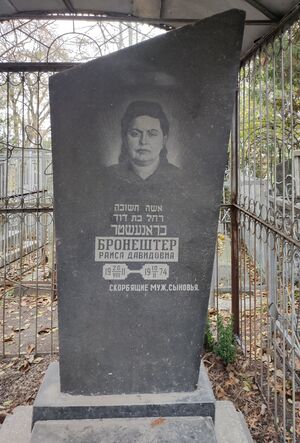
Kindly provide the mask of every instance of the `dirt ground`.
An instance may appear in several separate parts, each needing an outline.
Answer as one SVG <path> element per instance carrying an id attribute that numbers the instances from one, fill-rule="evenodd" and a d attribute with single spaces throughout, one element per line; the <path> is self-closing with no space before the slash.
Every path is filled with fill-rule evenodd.
<path id="1" fill-rule="evenodd" d="M 55 360 L 57 357 L 46 356 L 40 357 L 34 357 L 33 355 L 29 355 L 21 358 L 16 357 L 3 359 L 0 363 L 0 421 L 3 422 L 7 414 L 11 414 L 14 408 L 20 405 L 31 405 L 35 398 L 40 385 L 46 370 L 50 362 Z"/>
<path id="2" fill-rule="evenodd" d="M 243 356 L 239 355 L 235 363 L 225 367 L 222 362 L 211 353 L 204 354 L 204 362 L 207 368 L 216 398 L 220 400 L 232 400 L 237 409 L 243 412 L 254 440 L 259 443 L 279 443 L 275 428 L 273 419 L 264 402 L 254 381 L 254 377 L 252 372 Z M 16 406 L 21 405 L 29 405 L 33 403 L 44 374 L 50 362 L 56 360 L 57 356 L 40 356 L 36 357 L 29 352 L 26 357 L 18 358 L 17 357 L 4 359 L 0 362 L 0 419 L 2 423 L 6 416 L 11 413 Z"/>
<path id="3" fill-rule="evenodd" d="M 241 352 L 239 352 L 235 363 L 225 367 L 221 360 L 212 353 L 208 353 L 204 355 L 204 362 L 217 400 L 229 400 L 233 402 L 237 410 L 242 412 L 248 425 L 251 435 L 255 442 L 262 443 L 280 443 L 277 432 L 276 433 L 274 420 L 264 401 L 254 380 L 254 372 Z"/>
<path id="4" fill-rule="evenodd" d="M 3 300 L 0 299 L 0 308 L 1 312 L 0 325 L 2 334 L 4 338 L 3 343 L 3 354 L 8 355 L 13 355 L 26 354 L 28 347 L 34 346 L 35 354 L 45 353 L 58 352 L 57 304 L 56 300 L 52 301 L 51 295 L 41 292 L 38 296 L 32 295 L 24 295 L 19 299 L 15 296 L 5 298 L 5 309 L 3 309 Z"/>

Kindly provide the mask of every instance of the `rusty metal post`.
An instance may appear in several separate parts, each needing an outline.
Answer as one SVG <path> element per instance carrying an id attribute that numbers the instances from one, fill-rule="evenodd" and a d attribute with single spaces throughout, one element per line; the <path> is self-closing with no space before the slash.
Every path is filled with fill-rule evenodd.
<path id="1" fill-rule="evenodd" d="M 231 271 L 232 293 L 232 310 L 234 333 L 239 336 L 239 259 L 238 212 L 237 206 L 238 198 L 238 178 L 239 174 L 238 161 L 238 150 L 239 140 L 238 127 L 239 105 L 239 90 L 237 89 L 234 109 L 231 139 L 231 214 Z"/>

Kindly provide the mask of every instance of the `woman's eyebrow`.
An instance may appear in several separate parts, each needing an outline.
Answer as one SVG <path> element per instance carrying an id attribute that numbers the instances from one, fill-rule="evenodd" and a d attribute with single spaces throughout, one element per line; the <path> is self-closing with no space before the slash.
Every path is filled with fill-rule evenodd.
<path id="1" fill-rule="evenodd" d="M 143 132 L 144 130 L 149 132 L 150 131 L 160 132 L 159 131 L 159 130 L 155 128 L 149 128 L 142 130 L 144 129 L 138 128 L 133 127 L 129 129 L 131 130 L 129 131 L 134 131 Z"/>

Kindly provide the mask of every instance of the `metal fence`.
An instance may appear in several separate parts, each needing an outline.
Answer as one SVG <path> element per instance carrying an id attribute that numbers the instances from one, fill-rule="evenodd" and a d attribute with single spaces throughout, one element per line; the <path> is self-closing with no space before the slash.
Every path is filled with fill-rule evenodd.
<path id="1" fill-rule="evenodd" d="M 237 272 L 233 284 L 239 287 L 233 295 L 233 311 L 240 314 L 236 319 L 236 330 L 245 353 L 254 364 L 257 384 L 274 414 L 279 431 L 284 441 L 295 441 L 300 437 L 298 405 L 300 389 L 300 347 L 299 343 L 300 323 L 299 285 L 300 275 L 300 99 L 299 95 L 300 75 L 300 21 L 294 17 L 292 23 L 286 23 L 264 42 L 243 62 L 240 73 L 236 128 L 236 148 L 234 158 L 235 182 L 233 200 L 235 245 L 233 245 L 234 265 Z"/>
<path id="2" fill-rule="evenodd" d="M 218 244 L 216 252 L 210 305 L 222 315 L 233 315 L 235 332 L 241 347 L 255 372 L 255 380 L 269 408 L 272 412 L 279 435 L 284 442 L 297 442 L 300 438 L 300 255 L 300 32 L 299 10 L 297 16 L 291 17 L 263 41 L 243 60 L 240 72 L 232 134 L 230 158 L 230 168 L 225 185 L 222 210 L 220 215 Z"/>
<path id="3" fill-rule="evenodd" d="M 57 339 L 53 333 L 57 328 L 55 280 L 52 186 L 51 165 L 51 145 L 48 112 L 49 105 L 48 92 L 48 81 L 49 73 L 35 72 L 9 72 L 1 72 L 0 93 L 1 106 L 0 115 L 0 215 L 1 219 L 0 230 L 0 271 L 2 350 L 2 355 L 26 353 L 28 349 L 33 349 L 37 352 L 54 352 L 57 348 Z"/>

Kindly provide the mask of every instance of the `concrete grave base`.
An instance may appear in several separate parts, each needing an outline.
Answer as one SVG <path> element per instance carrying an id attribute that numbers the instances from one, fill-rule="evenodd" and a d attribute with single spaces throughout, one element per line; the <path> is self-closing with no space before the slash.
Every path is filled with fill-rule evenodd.
<path id="1" fill-rule="evenodd" d="M 236 411 L 233 404 L 228 401 L 216 401 L 215 434 L 218 443 L 253 443 L 252 439 L 242 414 Z M 0 443 L 5 443 L 9 442 L 18 443 L 32 443 L 31 436 L 32 406 L 20 406 L 15 409 L 13 414 L 7 417 L 2 426 L 0 432 Z M 56 421 L 48 422 L 40 422 L 36 423 L 37 429 L 33 432 L 39 432 L 40 425 L 47 424 L 56 423 Z M 107 419 L 111 422 L 114 422 L 117 427 L 119 422 L 124 422 L 124 419 Z M 203 421 L 202 417 L 192 417 L 193 420 Z M 165 438 L 165 442 L 172 442 L 172 440 Z M 135 421 L 140 419 L 126 419 L 131 421 Z M 101 443 L 105 443 L 105 439 L 100 439 Z M 172 424 L 167 418 L 168 426 Z M 96 420 L 99 423 L 107 420 Z M 187 423 L 191 418 L 185 418 Z M 156 418 L 149 418 L 150 422 Z M 138 442 L 145 443 L 145 439 Z M 81 422 L 87 422 L 90 420 L 84 420 Z M 67 421 L 68 424 L 74 421 Z M 64 443 L 71 443 L 66 440 Z M 79 443 L 86 443 L 85 440 Z M 42 443 L 46 443 L 45 438 Z M 153 428 L 157 427 L 154 424 Z M 180 441 L 184 441 L 182 438 Z M 162 424 L 167 422 L 162 422 Z"/>
<path id="2" fill-rule="evenodd" d="M 178 443 L 189 443 L 195 441 L 199 443 L 217 443 L 213 422 L 210 417 L 169 417 L 156 419 L 150 418 L 103 419 L 99 420 L 57 420 L 38 422 L 35 424 L 32 435 L 31 443 L 64 443 L 68 442 L 77 443 L 115 443 L 119 442 L 126 443 L 144 443 L 148 442 L 163 443 L 169 442 Z"/>
<path id="3" fill-rule="evenodd" d="M 59 367 L 57 362 L 50 364 L 46 373 L 33 407 L 33 426 L 36 421 L 55 420 L 76 420 L 110 418 L 166 417 L 191 417 L 195 416 L 210 417 L 214 422 L 215 416 L 215 398 L 205 369 L 203 364 L 201 367 L 197 390 L 193 392 L 178 392 L 151 394 L 95 395 L 88 396 L 64 394 L 60 392 L 59 374 Z"/>

